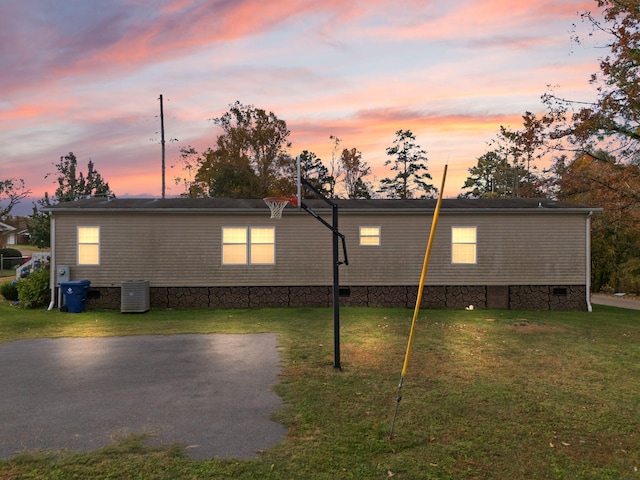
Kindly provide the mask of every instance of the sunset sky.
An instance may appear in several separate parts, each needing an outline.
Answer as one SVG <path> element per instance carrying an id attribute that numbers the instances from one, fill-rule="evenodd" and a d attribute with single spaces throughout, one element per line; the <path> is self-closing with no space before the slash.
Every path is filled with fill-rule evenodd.
<path id="1" fill-rule="evenodd" d="M 235 100 L 274 112 L 291 129 L 292 156 L 309 149 L 328 163 L 331 153 L 330 134 L 341 138 L 341 148 L 358 148 L 378 179 L 392 174 L 383 164 L 398 129 L 411 129 L 428 154 L 430 171 L 439 187 L 445 162 L 450 164 L 445 196 L 457 196 L 468 172 L 502 125 L 518 129 L 525 111 L 542 112 L 540 97 L 551 83 L 561 95 L 582 101 L 595 96 L 588 82 L 603 52 L 588 44 L 578 45 L 571 42 L 572 24 L 588 33 L 578 14 L 586 10 L 598 10 L 595 1 L 563 0 L 271 0 L 21 0 L 0 5 L 0 179 L 23 178 L 36 199 L 56 188 L 53 177 L 46 178 L 60 157 L 74 151 L 84 172 L 90 158 L 117 195 L 161 195 L 161 163 L 159 95 L 163 93 L 167 144 L 167 196 L 183 192 L 174 182 L 180 148 L 193 145 L 199 152 L 214 144 L 218 132 L 209 119 L 222 115 Z"/>

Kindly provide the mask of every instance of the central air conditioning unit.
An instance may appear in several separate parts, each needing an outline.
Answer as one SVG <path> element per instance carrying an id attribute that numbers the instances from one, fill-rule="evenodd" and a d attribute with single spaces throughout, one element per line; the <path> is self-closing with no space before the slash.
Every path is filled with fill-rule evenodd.
<path id="1" fill-rule="evenodd" d="M 149 311 L 150 309 L 149 281 L 139 280 L 129 280 L 121 283 L 121 313 L 143 313 Z"/>

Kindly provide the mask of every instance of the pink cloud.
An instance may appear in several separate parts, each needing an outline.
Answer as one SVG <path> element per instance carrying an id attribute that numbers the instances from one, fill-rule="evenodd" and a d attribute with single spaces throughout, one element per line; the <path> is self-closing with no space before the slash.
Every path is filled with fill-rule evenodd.
<path id="1" fill-rule="evenodd" d="M 550 22 L 569 24 L 576 19 L 576 13 L 592 9 L 595 2 L 553 1 L 522 0 L 524 1 L 502 0 L 458 1 L 431 3 L 417 1 L 400 23 L 385 24 L 381 27 L 373 26 L 370 31 L 371 36 L 384 35 L 389 38 L 399 39 L 426 38 L 451 44 L 462 44 L 479 47 L 493 45 L 500 46 L 511 45 L 516 48 L 525 48 L 539 44 L 548 44 L 553 40 L 548 37 L 548 26 Z"/>
<path id="2" fill-rule="evenodd" d="M 41 15 L 35 14 L 20 6 L 4 6 L 4 18 L 27 17 L 35 29 L 27 33 L 16 29 L 1 34 L 7 45 L 13 44 L 16 48 L 0 62 L 1 68 L 16 71 L 22 65 L 27 65 L 21 78 L 15 75 L 0 80 L 0 88 L 14 90 L 45 81 L 49 83 L 72 76 L 113 77 L 123 71 L 135 71 L 145 65 L 180 58 L 205 48 L 278 29 L 297 18 L 327 17 L 328 21 L 340 24 L 363 15 L 377 3 L 372 1 L 362 5 L 336 0 L 321 3 L 308 0 L 293 0 L 270 2 L 255 0 L 212 2 L 205 0 L 177 0 L 164 3 L 155 11 L 150 10 L 147 2 L 132 2 L 126 7 L 115 0 L 105 0 L 98 13 L 87 3 L 77 12 L 68 12 L 68 20 L 59 20 L 66 11 L 50 12 L 43 6 Z"/>
<path id="3" fill-rule="evenodd" d="M 343 2 L 337 1 L 319 4 L 305 0 L 281 2 L 239 1 L 230 2 L 187 1 L 180 0 L 162 5 L 157 14 L 149 14 L 147 4 L 143 2 L 135 8 L 115 9 L 114 2 L 109 2 L 114 8 L 107 8 L 104 13 L 87 28 L 72 32 L 62 32 L 48 25 L 36 35 L 35 41 L 20 43 L 24 46 L 48 43 L 47 47 L 57 52 L 55 57 L 40 64 L 40 75 L 47 77 L 49 81 L 73 75 L 113 75 L 120 70 L 139 69 L 142 65 L 174 59 L 204 48 L 274 29 L 298 15 L 313 15 L 312 10 L 330 11 L 335 5 L 344 6 Z M 39 75 L 35 69 L 31 74 Z"/>
<path id="4" fill-rule="evenodd" d="M 47 107 L 44 107 L 36 105 L 23 105 L 16 108 L 6 109 L 0 110 L 0 121 L 8 121 L 15 122 L 24 119 L 31 119 L 36 118 L 51 110 Z"/>

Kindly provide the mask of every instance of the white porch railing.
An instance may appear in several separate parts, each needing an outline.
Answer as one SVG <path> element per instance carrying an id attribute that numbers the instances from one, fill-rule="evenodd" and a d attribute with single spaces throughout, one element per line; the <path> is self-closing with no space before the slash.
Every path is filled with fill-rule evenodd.
<path id="1" fill-rule="evenodd" d="M 23 278 L 29 274 L 32 271 L 44 265 L 49 263 L 51 254 L 50 252 L 37 252 L 32 254 L 31 259 L 25 263 L 21 265 L 16 268 L 16 278 L 18 279 Z"/>

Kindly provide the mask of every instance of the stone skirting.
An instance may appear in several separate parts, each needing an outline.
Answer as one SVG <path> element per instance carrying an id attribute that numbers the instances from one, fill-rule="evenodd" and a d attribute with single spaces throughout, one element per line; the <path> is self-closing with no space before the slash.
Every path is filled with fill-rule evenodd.
<path id="1" fill-rule="evenodd" d="M 524 310 L 586 310 L 586 286 L 424 286 L 421 308 L 460 309 L 472 305 L 477 308 Z M 324 307 L 332 305 L 332 288 L 328 286 L 288 287 L 151 287 L 149 291 L 151 308 L 246 308 L 269 307 Z M 417 297 L 418 286 L 354 286 L 342 288 L 340 303 L 345 306 L 390 307 L 413 308 Z M 120 287 L 91 287 L 87 304 L 88 308 L 121 309 Z"/>

